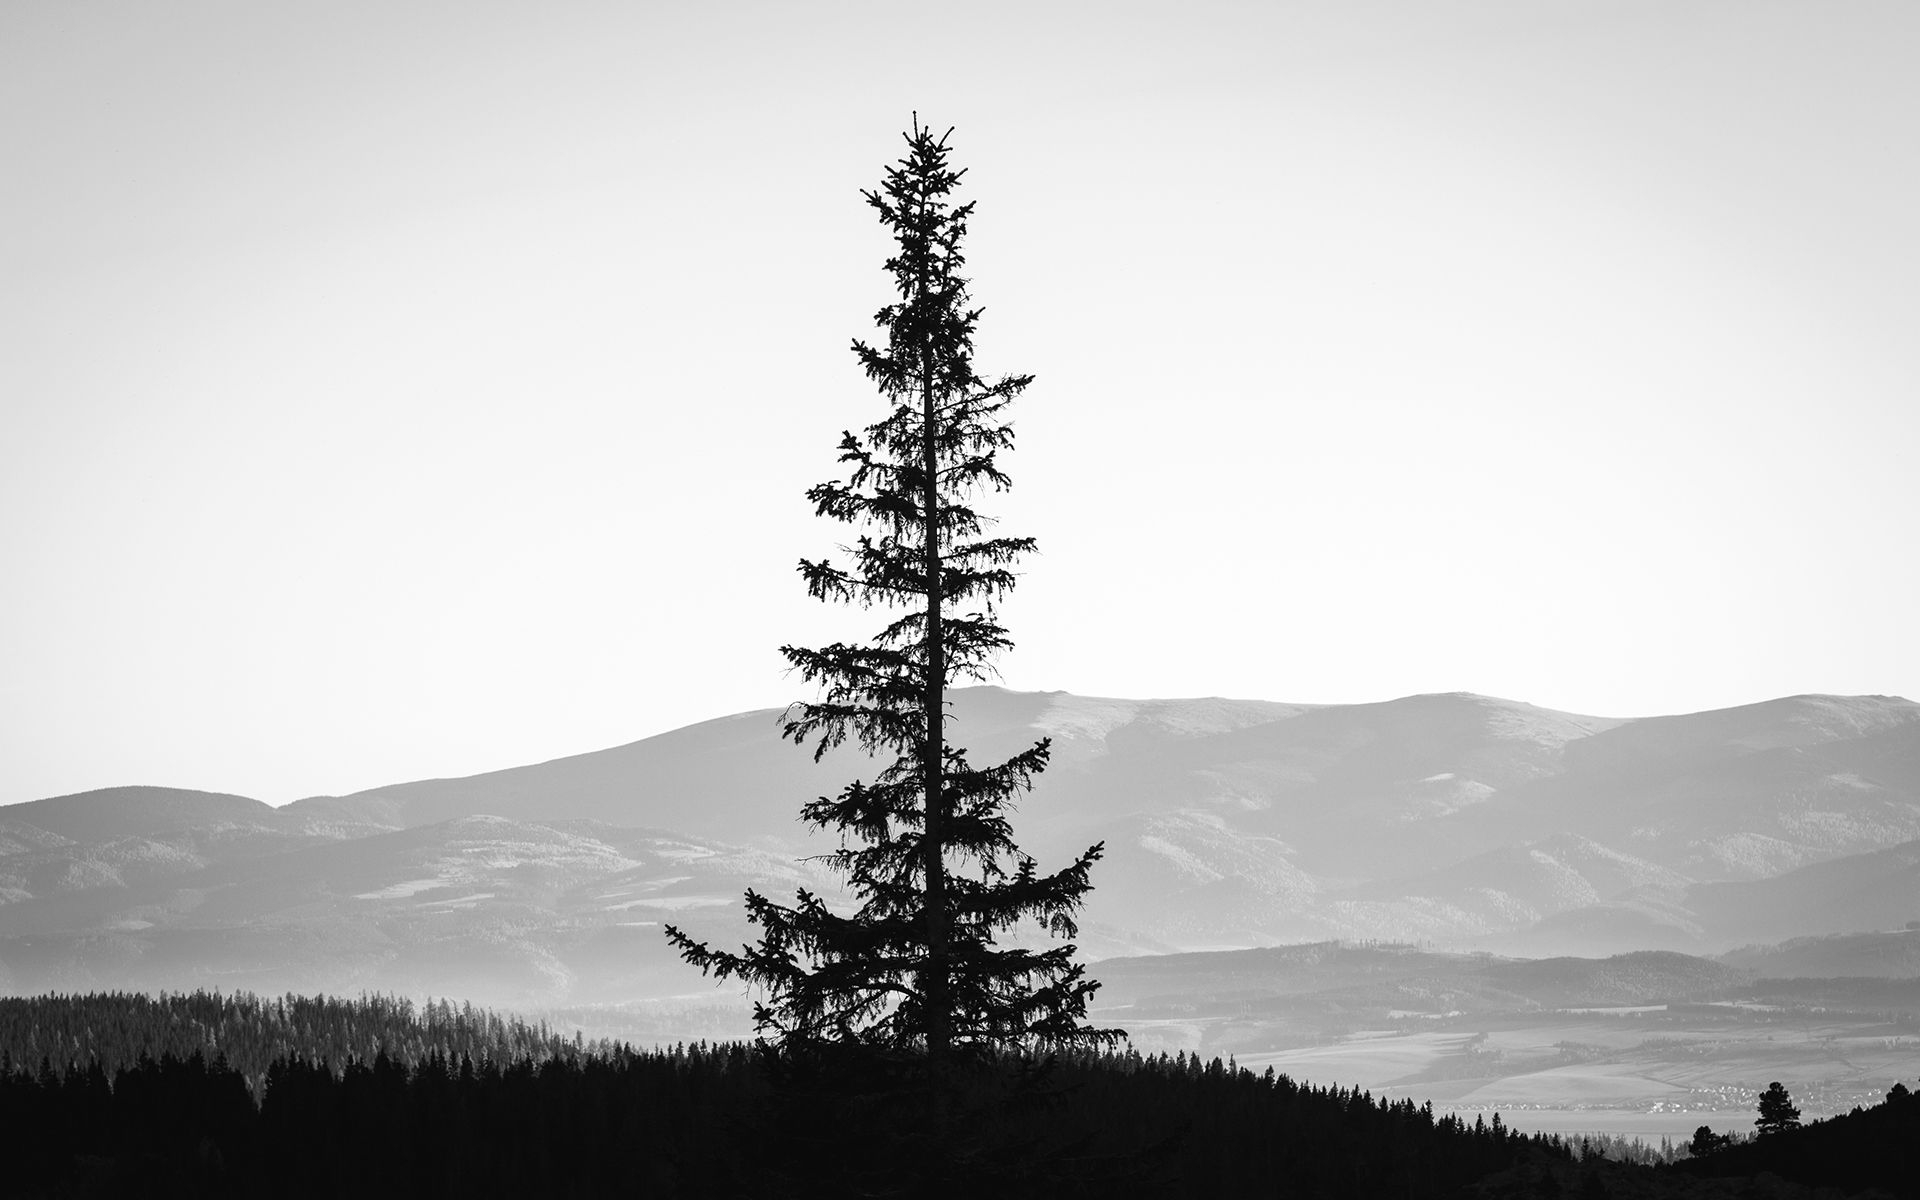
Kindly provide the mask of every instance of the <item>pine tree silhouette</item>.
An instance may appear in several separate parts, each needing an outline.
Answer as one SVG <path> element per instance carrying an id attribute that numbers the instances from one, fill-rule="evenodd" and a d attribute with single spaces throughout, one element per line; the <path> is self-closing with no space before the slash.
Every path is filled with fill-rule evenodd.
<path id="1" fill-rule="evenodd" d="M 950 166 L 948 142 L 914 119 L 905 154 L 865 198 L 896 243 L 885 265 L 896 295 L 875 317 L 886 343 L 851 346 L 886 403 L 885 417 L 838 442 L 845 476 L 807 491 L 816 513 L 852 527 L 840 561 L 801 559 L 798 568 L 812 597 L 883 612 L 885 622 L 867 642 L 781 650 L 821 698 L 789 706 L 781 731 L 816 757 L 849 743 L 876 759 L 875 774 L 802 806 L 803 819 L 840 837 L 827 861 L 844 879 L 858 906 L 844 914 L 805 889 L 787 906 L 748 890 L 745 905 L 761 939 L 735 953 L 708 947 L 671 925 L 665 933 L 694 966 L 756 986 L 755 1020 L 782 1111 L 767 1123 L 792 1145 L 773 1160 L 841 1163 L 830 1189 L 865 1194 L 1044 1193 L 1041 1176 L 1074 1147 L 1039 1148 L 1027 1133 L 999 1122 L 1011 1110 L 1047 1103 L 1049 1057 L 1063 1049 L 1107 1046 L 1124 1035 L 1088 1024 L 1086 1004 L 1098 985 L 1075 959 L 1076 919 L 1103 848 L 1099 844 L 1047 875 L 1013 841 L 1009 810 L 1049 763 L 1046 738 L 997 765 L 977 765 L 948 736 L 948 690 L 958 681 L 986 682 L 1011 639 L 996 613 L 1034 539 L 996 535 L 975 501 L 1011 485 L 998 459 L 1015 439 L 1005 411 L 1032 376 L 981 377 L 972 360 L 979 308 L 970 307 L 962 247 L 973 206 L 952 200 L 964 172 Z M 1037 950 L 1004 936 L 1025 925 L 1060 939 Z M 836 1155 L 825 1150 L 856 1132 L 861 1140 Z M 806 1187 L 828 1186 L 813 1166 Z"/>
<path id="2" fill-rule="evenodd" d="M 762 1037 L 785 1049 L 849 1044 L 922 1056 L 931 1070 L 1005 1051 L 1109 1043 L 1121 1035 L 1088 1025 L 1085 1004 L 1098 984 L 1085 978 L 1071 942 L 1039 950 L 999 943 L 1000 936 L 1027 921 L 1070 939 L 1101 844 L 1055 873 L 1043 875 L 1012 839 L 1009 808 L 1048 764 L 1046 738 L 998 765 L 977 766 L 947 736 L 948 689 L 958 680 L 986 681 L 995 655 L 1012 644 L 994 608 L 1015 584 L 1014 563 L 1035 548 L 1032 538 L 995 536 L 975 500 L 1010 486 L 997 458 L 1015 438 L 1004 412 L 1033 377 L 982 378 L 973 367 L 973 340 L 981 310 L 969 306 L 962 245 L 973 206 L 951 200 L 964 172 L 950 166 L 947 135 L 936 136 L 915 117 L 906 154 L 865 197 L 897 244 L 886 263 L 897 297 L 875 317 L 886 344 L 853 343 L 859 362 L 888 405 L 884 418 L 838 443 L 846 477 L 809 490 L 816 513 L 854 527 L 844 562 L 801 560 L 799 568 L 811 596 L 886 612 L 884 626 L 866 643 L 782 648 L 783 655 L 823 696 L 789 707 L 782 733 L 816 755 L 849 742 L 886 763 L 873 777 L 804 805 L 803 819 L 842 838 L 828 861 L 846 880 L 859 908 L 844 916 L 804 889 L 786 906 L 749 890 L 745 902 L 761 941 L 736 953 L 711 948 L 670 925 L 667 935 L 691 963 L 720 978 L 738 978 L 762 989 L 755 1020 Z"/>
<path id="3" fill-rule="evenodd" d="M 1759 1096 L 1757 1102 L 1758 1116 L 1754 1122 L 1760 1135 L 1776 1134 L 1799 1127 L 1800 1110 L 1792 1104 L 1790 1094 L 1780 1082 L 1774 1081 Z"/>

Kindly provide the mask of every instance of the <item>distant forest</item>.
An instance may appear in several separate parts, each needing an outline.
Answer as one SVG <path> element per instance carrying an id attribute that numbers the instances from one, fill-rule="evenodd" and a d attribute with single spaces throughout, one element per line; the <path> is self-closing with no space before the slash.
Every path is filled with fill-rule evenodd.
<path id="1" fill-rule="evenodd" d="M 612 1042 L 560 1036 L 543 1024 L 531 1024 L 467 1004 L 374 996 L 351 1000 L 323 997 L 261 998 L 248 993 L 229 995 L 199 991 L 158 997 L 122 992 L 0 999 L 0 1065 L 38 1070 L 43 1063 L 60 1072 L 98 1068 L 110 1077 L 147 1059 L 203 1057 L 238 1074 L 257 1101 L 263 1097 L 269 1071 L 276 1062 L 343 1069 L 351 1062 L 372 1063 L 380 1056 L 411 1066 L 437 1056 L 446 1062 L 503 1065 L 612 1056 L 618 1047 Z"/>
<path id="2" fill-rule="evenodd" d="M 750 1046 L 697 1044 L 647 1050 L 568 1037 L 469 1007 L 380 999 L 265 999 L 198 994 L 155 997 L 121 994 L 0 1000 L 0 1124 L 11 1148 L 5 1186 L 15 1196 L 771 1196 L 931 1194 L 913 1183 L 913 1143 L 871 1109 L 862 1123 L 828 1120 L 860 1104 L 843 1096 L 815 1112 L 770 1082 L 778 1067 Z M 1899 1093 L 1883 1105 L 1666 1167 L 1609 1161 L 1563 1139 L 1516 1135 L 1497 1118 L 1472 1121 L 1338 1087 L 1319 1088 L 1197 1057 L 1087 1054 L 1057 1065 L 1038 1102 L 973 1113 L 963 1136 L 978 1147 L 982 1177 L 955 1185 L 953 1194 L 1207 1197 L 1253 1195 L 1333 1197 L 1570 1196 L 1813 1196 L 1821 1185 L 1853 1194 L 1915 1196 L 1920 1099 Z"/>

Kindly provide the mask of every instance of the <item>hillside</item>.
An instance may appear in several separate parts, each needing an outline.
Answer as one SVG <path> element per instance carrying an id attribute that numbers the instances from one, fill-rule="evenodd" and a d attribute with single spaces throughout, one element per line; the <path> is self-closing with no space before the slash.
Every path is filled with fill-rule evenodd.
<path id="1" fill-rule="evenodd" d="M 134 1188 L 199 1195 L 258 1194 L 273 1171 L 275 1194 L 518 1194 L 576 1185 L 660 1190 L 675 1181 L 678 1194 L 736 1194 L 746 1179 L 716 1168 L 712 1147 L 743 1128 L 756 1133 L 722 1157 L 754 1174 L 783 1153 L 754 1120 L 768 1096 L 757 1058 L 738 1047 L 693 1045 L 638 1052 L 463 1005 L 195 993 L 157 998 L 123 994 L 0 1000 L 0 1062 L 48 1065 L 0 1072 L 0 1117 L 21 1148 L 10 1163 L 10 1194 L 112 1195 Z M 1523 1103 L 1490 1123 L 1487 1113 L 1438 1117 L 1399 1088 L 1331 1087 L 1184 1052 L 1071 1060 L 1064 1067 L 1065 1100 L 1015 1121 L 1020 1140 L 1077 1146 L 1060 1177 L 1033 1193 L 1056 1196 L 1064 1182 L 1103 1194 L 1234 1195 L 1285 1174 L 1293 1192 L 1320 1195 L 1446 1195 L 1527 1196 L 1586 1191 L 1616 1195 L 1799 1195 L 1822 1186 L 1910 1194 L 1914 1100 L 1899 1089 L 1883 1104 L 1881 1090 L 1805 1129 L 1673 1168 L 1580 1159 L 1557 1143 L 1511 1135 L 1531 1115 Z M 1163 988 L 1178 978 L 1347 989 L 1439 972 L 1478 973 L 1591 999 L 1597 986 L 1627 1000 L 1712 985 L 1725 971 L 1676 956 L 1524 963 L 1395 947 L 1326 945 L 1133 961 L 1137 976 Z M 1514 1053 L 1511 1030 L 1465 1038 L 1456 1059 L 1422 1073 L 1415 1085 L 1431 1092 L 1479 1086 Z M 868 1126 L 845 1149 L 856 1157 L 886 1153 Z M 1572 1068 L 1591 1072 L 1597 1046 L 1580 1045 Z M 1759 1171 L 1795 1182 L 1753 1192 Z M 1019 1182 L 1003 1179 L 993 1194 L 1023 1194 Z M 1791 1091 L 1803 1105 L 1812 1091 L 1796 1079 Z M 1158 1144 L 1162 1150 L 1139 1161 L 1129 1151 Z M 601 1126 L 643 1124 L 615 1138 Z M 1738 1100 L 1751 1119 L 1751 1087 Z M 1783 1065 L 1776 1048 L 1763 1068 Z"/>
<path id="2" fill-rule="evenodd" d="M 1920 979 L 1766 979 L 1714 960 L 1666 952 L 1638 952 L 1601 958 L 1519 959 L 1376 944 L 1323 943 L 1277 948 L 1108 959 L 1092 964 L 1089 972 L 1102 983 L 1091 1010 L 1097 1023 L 1124 1029 L 1143 1050 L 1233 1056 L 1241 1064 L 1467 1110 L 1504 1110 L 1517 1126 L 1685 1139 L 1703 1122 L 1722 1130 L 1750 1126 L 1752 1097 L 1772 1079 L 1786 1080 L 1810 1116 L 1839 1113 L 1877 1099 L 1893 1080 L 1920 1074 Z"/>
<path id="3" fill-rule="evenodd" d="M 1172 1004 L 1200 1009 L 1212 1003 L 1276 1011 L 1273 1001 L 1285 997 L 1336 997 L 1354 1013 L 1406 1008 L 1410 997 L 1423 997 L 1426 1007 L 1537 1009 L 1632 1006 L 1717 996 L 1752 978 L 1738 969 L 1705 959 L 1666 952 L 1642 952 L 1599 959 L 1567 957 L 1532 960 L 1426 951 L 1407 946 L 1323 943 L 1263 949 L 1103 959 L 1090 972 L 1103 983 L 1098 1002 L 1110 1011 Z"/>
<path id="4" fill-rule="evenodd" d="M 1775 945 L 1753 945 L 1742 947 L 1721 956 L 1721 961 L 1740 970 L 1776 978 L 1871 978 L 1920 979 L 1920 922 L 1912 922 L 1905 928 L 1883 932 L 1839 934 L 1794 938 Z"/>
<path id="5" fill-rule="evenodd" d="M 1253 700 L 1131 700 L 970 687 L 954 693 L 954 732 L 983 759 L 1050 737 L 1054 763 L 1015 813 L 1015 835 L 1045 866 L 1104 841 L 1080 944 L 1089 957 L 1370 938 L 1538 958 L 1658 949 L 1702 955 L 1790 936 L 1895 927 L 1919 915 L 1920 707 L 1899 698 L 1798 696 L 1709 713 L 1630 720 L 1576 715 L 1460 692 L 1356 705 L 1306 705 Z M 462 779 L 421 780 L 273 809 L 246 798 L 155 788 L 118 788 L 0 808 L 0 989 L 238 986 L 267 990 L 444 990 L 524 1008 L 713 993 L 663 949 L 657 926 L 673 919 L 722 942 L 747 937 L 739 896 L 750 886 L 781 895 L 802 884 L 833 895 L 834 883 L 804 858 L 829 848 L 798 825 L 798 806 L 872 766 L 843 751 L 822 762 L 779 738 L 773 709 L 711 720 L 619 747 Z"/>
<path id="6" fill-rule="evenodd" d="M 1904 1081 L 1880 1103 L 1717 1151 L 1709 1155 L 1674 1166 L 1674 1173 L 1697 1179 L 1752 1179 L 1764 1174 L 1803 1185 L 1834 1189 L 1836 1193 L 1902 1197 L 1920 1197 L 1920 1159 L 1915 1156 L 1920 1142 L 1920 1096 Z"/>
<path id="7" fill-rule="evenodd" d="M 1920 918 L 1920 840 L 1911 840 L 1881 850 L 1814 864 L 1761 881 L 1707 882 L 1690 889 L 1686 903 L 1701 919 L 1729 936 L 1774 939 L 1833 932 L 1898 928 Z"/>
<path id="8" fill-rule="evenodd" d="M 876 1106 L 865 1088 L 781 1073 L 742 1046 L 683 1046 L 649 1052 L 575 1044 L 483 1012 L 438 1006 L 419 1011 L 390 1002 L 92 996 L 0 1003 L 0 1062 L 18 1063 L 85 1030 L 88 1054 L 35 1070 L 0 1069 L 0 1121 L 15 1138 L 8 1192 L 24 1196 L 157 1195 L 431 1196 L 520 1195 L 925 1195 L 1202 1197 L 1261 1194 L 1283 1181 L 1290 1195 L 1449 1197 L 1480 1180 L 1568 1171 L 1575 1155 L 1563 1144 L 1348 1088 L 1315 1086 L 1189 1056 L 1085 1055 L 1055 1064 L 1042 1103 L 990 1066 L 962 1076 L 951 1100 L 965 1116 L 953 1137 L 929 1138 L 916 1087 L 895 1090 Z M 1652 1182 L 1649 1169 L 1606 1164 L 1610 1179 Z M 207 1059 L 214 1041 L 236 1047 L 236 1065 Z"/>

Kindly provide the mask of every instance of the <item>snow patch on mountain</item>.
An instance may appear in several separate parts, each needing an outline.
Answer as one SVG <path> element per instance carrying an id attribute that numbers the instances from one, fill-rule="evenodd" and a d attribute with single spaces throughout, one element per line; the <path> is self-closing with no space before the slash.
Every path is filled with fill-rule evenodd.
<path id="1" fill-rule="evenodd" d="M 1557 749 L 1569 743 L 1626 723 L 1624 719 L 1578 715 L 1540 708 L 1527 704 L 1481 697 L 1487 709 L 1486 721 L 1489 732 L 1501 739 L 1528 742 L 1550 749 Z"/>
<path id="2" fill-rule="evenodd" d="M 1541 917 L 1539 909 L 1521 897 L 1503 889 L 1492 887 L 1477 887 L 1468 890 L 1481 901 L 1483 909 L 1494 915 L 1499 924 L 1511 927 L 1533 922 Z"/>
<path id="3" fill-rule="evenodd" d="M 1032 725 L 1048 737 L 1101 740 L 1130 725 L 1156 734 L 1184 739 L 1231 732 L 1293 716 L 1316 706 L 1267 701 L 1211 698 L 1172 700 L 1141 700 L 1080 696 L 1057 692 Z"/>
<path id="4" fill-rule="evenodd" d="M 1876 814 L 1813 809 L 1782 813 L 1778 822 L 1785 832 L 1815 847 L 1846 852 L 1872 848 L 1920 836 L 1920 811 L 1909 805 L 1889 806 Z"/>
<path id="5" fill-rule="evenodd" d="M 675 875 L 640 882 L 632 886 L 600 894 L 596 898 L 600 900 L 615 900 L 625 896 L 630 896 L 637 891 L 658 891 L 674 884 L 688 881 L 693 877 L 685 875 Z"/>
<path id="6" fill-rule="evenodd" d="M 1216 881 L 1226 877 L 1216 870 L 1190 849 L 1176 844 L 1164 837 L 1154 833 L 1147 833 L 1140 836 L 1136 843 L 1141 849 L 1165 859 L 1177 872 L 1190 879 L 1203 883 Z"/>
<path id="7" fill-rule="evenodd" d="M 700 860 L 714 857 L 717 852 L 710 847 L 687 843 L 658 840 L 650 847 L 655 855 L 662 858 L 678 860 Z"/>
<path id="8" fill-rule="evenodd" d="M 1689 841 L 1684 864 L 1706 866 L 1708 875 L 1724 878 L 1749 879 L 1767 878 L 1804 865 L 1814 857 L 1806 847 L 1761 833 L 1743 832 Z"/>
<path id="9" fill-rule="evenodd" d="M 1083 697 L 1062 693 L 1051 699 L 1047 707 L 1034 721 L 1034 726 L 1047 736 L 1061 738 L 1103 739 L 1114 730 L 1132 722 L 1138 715 L 1142 702 L 1133 700 Z"/>
<path id="10" fill-rule="evenodd" d="M 1528 850 L 1529 858 L 1548 871 L 1547 889 L 1553 906 L 1560 909 L 1576 907 L 1597 902 L 1600 898 L 1599 893 L 1578 868 L 1544 849 L 1536 847 Z"/>
<path id="11" fill-rule="evenodd" d="M 1799 728 L 1807 741 L 1824 741 L 1861 737 L 1920 720 L 1920 704 L 1899 697 L 1865 696 L 1803 695 L 1791 698 L 1796 707 L 1788 723 Z"/>
<path id="12" fill-rule="evenodd" d="M 1880 792 L 1885 790 L 1878 784 L 1863 778 L 1856 774 L 1849 772 L 1842 772 L 1826 775 L 1825 780 L 1838 786 L 1860 791 Z"/>
<path id="13" fill-rule="evenodd" d="M 44 851 L 76 844 L 70 839 L 23 822 L 0 822 L 0 858 L 26 853 Z"/>
<path id="14" fill-rule="evenodd" d="M 366 892 L 353 894 L 355 899 L 368 900 L 385 900 L 404 899 L 426 891 L 444 886 L 451 881 L 439 876 L 434 877 L 404 880 L 386 887 Z"/>
<path id="15" fill-rule="evenodd" d="M 734 896 L 691 895 L 687 896 L 649 896 L 605 906 L 602 911 L 619 912 L 637 908 L 653 908 L 677 911 L 694 908 L 723 907 L 734 904 L 739 898 Z"/>
<path id="16" fill-rule="evenodd" d="M 1491 799 L 1498 792 L 1494 787 L 1474 779 L 1460 777 L 1456 772 L 1444 772 L 1421 779 L 1410 788 L 1405 807 L 1394 816 L 1400 822 L 1422 821 L 1447 816 Z"/>

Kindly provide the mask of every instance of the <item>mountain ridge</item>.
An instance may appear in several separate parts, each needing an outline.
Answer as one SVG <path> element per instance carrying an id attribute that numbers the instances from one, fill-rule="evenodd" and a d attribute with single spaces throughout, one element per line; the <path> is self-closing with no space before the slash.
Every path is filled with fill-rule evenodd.
<path id="1" fill-rule="evenodd" d="M 1430 693 L 1353 706 L 1216 698 L 1140 700 L 979 687 L 954 692 L 953 729 L 978 762 L 1053 738 L 1052 765 L 1013 813 L 1018 841 L 1045 866 L 1104 841 L 1081 944 L 1104 953 L 1371 939 L 1528 953 L 1716 952 L 1774 935 L 1842 933 L 1901 915 L 1911 867 L 1899 848 L 1920 843 L 1920 705 L 1895 697 L 1794 696 L 1702 713 L 1650 718 L 1587 717 L 1472 693 Z M 801 884 L 830 895 L 834 882 L 803 861 L 830 848 L 798 822 L 799 805 L 873 768 L 844 748 L 821 762 L 779 737 L 777 708 L 712 719 L 607 749 L 465 777 L 418 780 L 273 808 L 242 796 L 157 788 L 108 789 L 0 807 L 0 979 L 113 984 L 129 971 L 180 986 L 199 963 L 236 977 L 313 988 L 329 970 L 353 987 L 420 983 L 433 962 L 479 985 L 470 961 L 495 964 L 503 1003 L 546 1004 L 700 986 L 655 944 L 661 920 L 689 923 L 726 942 L 747 936 L 738 899 L 747 886 L 778 896 Z"/>

